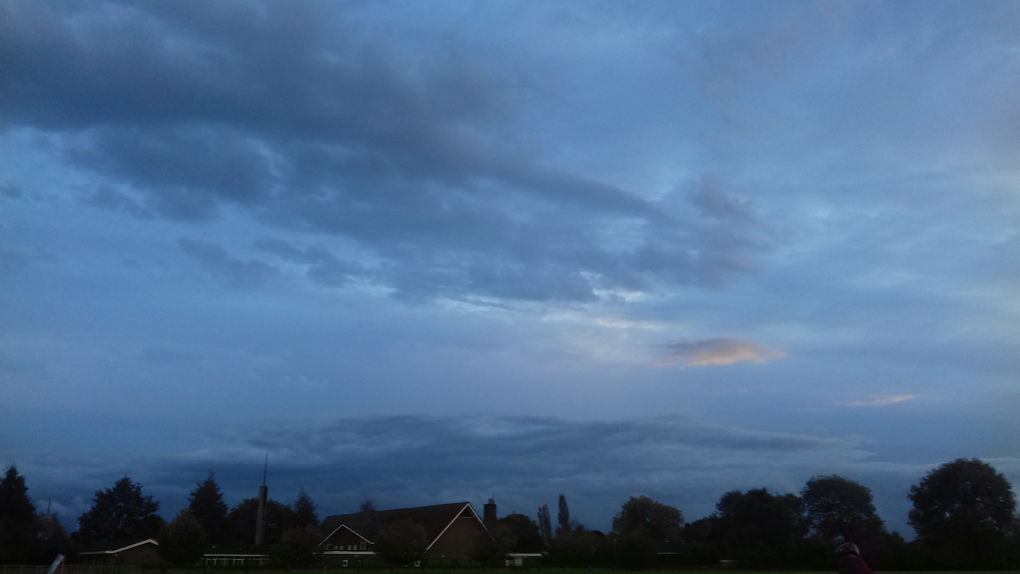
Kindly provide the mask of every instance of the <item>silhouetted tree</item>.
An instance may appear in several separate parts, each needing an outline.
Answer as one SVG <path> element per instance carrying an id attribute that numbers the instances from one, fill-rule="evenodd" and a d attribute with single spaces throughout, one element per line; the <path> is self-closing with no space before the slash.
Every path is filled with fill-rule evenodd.
<path id="1" fill-rule="evenodd" d="M 158 537 L 160 557 L 177 567 L 186 567 L 195 565 L 202 557 L 208 546 L 208 541 L 205 531 L 190 509 L 184 509 L 173 520 L 162 527 Z"/>
<path id="2" fill-rule="evenodd" d="M 581 525 L 571 525 L 571 529 L 559 532 L 550 543 L 548 548 L 550 561 L 557 565 L 575 567 L 587 567 L 595 565 L 601 554 L 608 554 L 603 547 L 605 542 L 604 535 L 600 532 L 587 530 Z"/>
<path id="3" fill-rule="evenodd" d="M 34 506 L 27 494 L 27 488 L 24 477 L 19 474 L 15 466 L 10 465 L 0 483 L 0 564 L 22 564 L 31 563 L 39 559 L 41 546 L 38 540 L 38 520 Z"/>
<path id="4" fill-rule="evenodd" d="M 635 530 L 619 534 L 614 532 L 614 547 L 615 561 L 618 566 L 630 570 L 643 570 L 654 566 L 658 557 L 659 547 L 646 530 Z"/>
<path id="5" fill-rule="evenodd" d="M 517 542 L 517 538 L 512 529 L 504 524 L 496 524 L 485 532 L 480 532 L 477 536 L 470 552 L 470 557 L 480 564 L 487 566 L 501 566 L 507 554 L 513 550 Z"/>
<path id="6" fill-rule="evenodd" d="M 321 561 L 322 550 L 319 544 L 323 537 L 315 525 L 305 524 L 304 526 L 288 529 L 284 531 L 280 541 L 271 547 L 270 552 L 273 561 L 286 567 L 295 567 L 304 568 L 317 565 Z"/>
<path id="7" fill-rule="evenodd" d="M 318 527 L 319 521 L 314 503 L 304 490 L 305 489 L 301 488 L 297 499 L 293 506 L 293 518 L 291 523 L 294 528 L 302 529 L 306 526 Z"/>
<path id="8" fill-rule="evenodd" d="M 570 521 L 570 514 L 566 499 L 564 494 L 560 494 L 559 497 L 558 522 L 557 535 L 570 533 L 572 529 L 572 525 Z"/>
<path id="9" fill-rule="evenodd" d="M 392 522 L 381 529 L 376 538 L 375 549 L 387 563 L 393 566 L 411 565 L 422 559 L 427 548 L 428 542 L 425 530 L 422 526 L 407 519 Z"/>
<path id="10" fill-rule="evenodd" d="M 92 508 L 78 517 L 79 529 L 74 536 L 81 542 L 86 544 L 99 541 L 116 541 L 152 538 L 158 534 L 165 521 L 157 514 L 159 503 L 150 496 L 144 496 L 140 485 L 133 482 L 126 476 L 115 483 L 113 488 L 96 491 Z"/>
<path id="11" fill-rule="evenodd" d="M 55 513 L 42 513 L 37 516 L 38 534 L 38 539 L 41 544 L 42 558 L 42 563 L 51 563 L 56 556 L 60 554 L 67 554 L 67 549 L 69 537 L 62 525 L 59 521 Z"/>
<path id="12" fill-rule="evenodd" d="M 214 474 L 211 470 L 208 476 L 204 481 L 199 482 L 189 497 L 189 509 L 194 517 L 202 527 L 206 534 L 209 543 L 216 544 L 224 541 L 228 506 L 223 502 L 222 494 L 214 478 Z"/>
<path id="13" fill-rule="evenodd" d="M 376 512 L 376 507 L 374 501 L 366 497 L 361 503 L 359 507 L 359 512 Z"/>
<path id="14" fill-rule="evenodd" d="M 929 551 L 936 562 L 950 566 L 972 568 L 998 566 L 1004 560 L 1008 537 L 1015 523 L 1014 514 L 1016 503 L 1010 484 L 1006 478 L 989 465 L 977 459 L 959 459 L 936 468 L 910 489 L 908 497 L 914 504 L 909 514 L 909 522 L 917 533 L 919 542 Z"/>
<path id="15" fill-rule="evenodd" d="M 716 514 L 686 524 L 683 529 L 683 539 L 687 558 L 693 566 L 705 566 L 714 565 L 724 558 L 722 545 L 720 539 L 722 530 L 719 524 L 722 519 Z"/>
<path id="16" fill-rule="evenodd" d="M 243 501 L 233 508 L 227 516 L 229 535 L 229 542 L 236 543 L 253 544 L 255 535 L 258 509 L 258 499 L 253 497 Z M 284 530 L 292 524 L 294 512 L 290 507 L 269 498 L 266 504 L 265 545 L 271 545 L 281 540 Z"/>
<path id="17" fill-rule="evenodd" d="M 812 531 L 812 543 L 819 558 L 818 565 L 831 563 L 831 549 L 843 542 L 855 542 L 861 550 L 863 558 L 874 566 L 873 562 L 886 548 L 890 542 L 882 521 L 879 517 L 872 502 L 871 490 L 859 483 L 835 475 L 812 477 L 801 492 L 807 518 Z"/>
<path id="18" fill-rule="evenodd" d="M 732 491 L 724 494 L 717 505 L 715 538 L 728 557 L 746 561 L 758 567 L 770 567 L 792 565 L 795 561 L 808 526 L 803 514 L 803 502 L 795 495 L 772 495 L 765 489 L 754 489 L 746 492 Z"/>
<path id="19" fill-rule="evenodd" d="M 514 552 L 523 552 L 534 553 L 542 551 L 545 544 L 538 525 L 528 517 L 522 514 L 512 513 L 502 518 L 497 521 L 497 526 L 504 527 L 510 531 L 515 539 L 515 542 L 510 550 Z"/>
<path id="20" fill-rule="evenodd" d="M 551 524 L 550 512 L 547 505 L 543 505 L 538 508 L 538 512 L 537 514 L 539 531 L 546 545 L 552 538 L 553 534 Z"/>
<path id="21" fill-rule="evenodd" d="M 809 523 L 815 534 L 823 538 L 860 543 L 862 539 L 872 537 L 873 532 L 882 528 L 882 522 L 875 510 L 870 489 L 856 482 L 834 475 L 812 477 L 807 483 L 801 494 Z"/>
<path id="22" fill-rule="evenodd" d="M 621 512 L 614 517 L 613 524 L 613 531 L 620 535 L 625 534 L 642 533 L 655 543 L 658 551 L 673 551 L 678 550 L 681 544 L 683 517 L 681 512 L 674 507 L 660 503 L 646 496 L 630 498 L 622 507 Z"/>

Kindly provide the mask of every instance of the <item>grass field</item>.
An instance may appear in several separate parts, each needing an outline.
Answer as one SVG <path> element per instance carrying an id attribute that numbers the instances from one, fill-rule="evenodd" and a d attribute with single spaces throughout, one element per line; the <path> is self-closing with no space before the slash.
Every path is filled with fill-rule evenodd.
<path id="1" fill-rule="evenodd" d="M 389 574 L 412 574 L 416 572 L 431 574 L 496 574 L 500 573 L 511 574 L 539 573 L 558 574 L 620 574 L 628 571 L 617 569 L 578 569 L 550 567 L 521 569 L 497 568 L 421 569 L 417 568 L 397 569 L 362 569 L 363 574 Z M 651 569 L 640 571 L 651 574 L 656 572 L 682 574 L 835 574 L 836 569 L 826 571 L 758 570 L 747 571 L 741 570 L 716 570 L 710 569 L 688 570 Z M 248 574 L 354 574 L 359 571 L 352 568 L 323 570 L 322 568 L 305 570 L 273 570 L 251 569 Z M 196 574 L 200 572 L 211 574 L 238 574 L 245 570 L 228 568 L 204 570 L 196 568 L 194 569 L 167 569 L 164 574 Z M 1019 570 L 1001 571 L 903 571 L 912 574 L 1008 574 Z"/>

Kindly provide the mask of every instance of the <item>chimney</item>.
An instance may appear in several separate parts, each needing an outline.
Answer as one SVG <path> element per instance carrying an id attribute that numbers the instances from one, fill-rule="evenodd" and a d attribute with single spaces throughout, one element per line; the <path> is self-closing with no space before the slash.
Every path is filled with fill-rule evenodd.
<path id="1" fill-rule="evenodd" d="M 483 521 L 488 527 L 497 521 L 497 506 L 493 498 L 490 498 L 483 508 Z"/>

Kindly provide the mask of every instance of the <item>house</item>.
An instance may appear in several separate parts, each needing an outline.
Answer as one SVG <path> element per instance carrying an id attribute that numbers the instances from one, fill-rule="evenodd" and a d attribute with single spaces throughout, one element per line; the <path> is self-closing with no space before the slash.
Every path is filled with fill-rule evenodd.
<path id="1" fill-rule="evenodd" d="M 203 556 L 201 564 L 206 567 L 249 567 L 266 565 L 269 561 L 266 546 L 257 546 L 249 544 L 216 544 L 208 547 L 207 551 Z"/>
<path id="2" fill-rule="evenodd" d="M 73 564 L 103 566 L 142 566 L 147 567 L 162 566 L 158 541 L 153 538 L 139 541 L 92 544 L 84 550 L 76 553 L 72 558 Z M 270 560 L 265 548 L 251 545 L 233 545 L 214 545 L 209 547 L 199 564 L 208 567 L 240 567 L 263 566 Z"/>
<path id="3" fill-rule="evenodd" d="M 138 566 L 159 566 L 161 562 L 157 541 L 153 539 L 147 539 L 143 541 L 103 543 L 89 546 L 86 550 L 77 553 L 74 558 L 75 563 L 85 565 L 96 565 L 105 566 L 114 565 L 121 566 L 125 565 Z"/>
<path id="4" fill-rule="evenodd" d="M 459 502 L 446 504 L 328 516 L 323 521 L 320 527 L 325 537 L 321 545 L 326 566 L 343 567 L 382 565 L 381 558 L 374 552 L 374 544 L 379 531 L 387 525 L 396 521 L 409 520 L 422 526 L 425 531 L 428 542 L 425 558 L 430 566 L 464 566 L 473 564 L 470 554 L 478 536 L 489 536 L 485 526 L 469 502 Z"/>

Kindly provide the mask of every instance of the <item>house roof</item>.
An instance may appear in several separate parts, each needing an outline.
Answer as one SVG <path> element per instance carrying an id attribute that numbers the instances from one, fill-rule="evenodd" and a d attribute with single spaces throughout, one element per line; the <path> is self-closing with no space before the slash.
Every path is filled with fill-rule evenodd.
<path id="1" fill-rule="evenodd" d="M 102 555 L 115 554 L 141 546 L 148 544 L 158 546 L 158 542 L 154 539 L 147 539 L 139 541 L 122 541 L 98 543 L 90 545 L 84 550 L 76 554 L 80 555 Z"/>
<path id="2" fill-rule="evenodd" d="M 345 528 L 370 543 L 374 543 L 379 531 L 389 523 L 399 520 L 408 519 L 424 527 L 430 548 L 453 522 L 457 518 L 466 513 L 481 524 L 481 520 L 469 502 L 452 503 L 420 507 L 364 512 L 326 517 L 320 526 L 326 540 L 341 529 Z"/>

